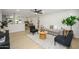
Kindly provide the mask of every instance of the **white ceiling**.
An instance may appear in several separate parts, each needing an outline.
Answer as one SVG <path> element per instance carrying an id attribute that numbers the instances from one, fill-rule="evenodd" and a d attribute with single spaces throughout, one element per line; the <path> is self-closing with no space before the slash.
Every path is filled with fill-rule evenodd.
<path id="1" fill-rule="evenodd" d="M 27 17 L 34 16 L 34 12 L 30 9 L 2 9 L 2 14 L 5 15 L 13 15 L 14 14 L 23 16 Z M 51 13 L 55 13 L 63 11 L 72 10 L 70 9 L 42 9 L 43 15 Z"/>

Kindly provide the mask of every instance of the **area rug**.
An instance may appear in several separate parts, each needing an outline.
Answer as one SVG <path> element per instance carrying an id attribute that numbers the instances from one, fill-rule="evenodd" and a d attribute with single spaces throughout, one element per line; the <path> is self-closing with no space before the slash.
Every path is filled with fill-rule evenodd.
<path id="1" fill-rule="evenodd" d="M 54 44 L 54 40 L 55 36 L 51 35 L 46 34 L 48 35 L 47 36 L 45 40 L 43 40 L 39 38 L 39 34 L 37 33 L 33 35 L 33 34 L 30 33 L 26 35 L 30 38 L 30 39 L 41 47 L 41 48 L 46 49 L 65 49 L 67 48 L 57 43 L 56 44 L 55 46 Z"/>

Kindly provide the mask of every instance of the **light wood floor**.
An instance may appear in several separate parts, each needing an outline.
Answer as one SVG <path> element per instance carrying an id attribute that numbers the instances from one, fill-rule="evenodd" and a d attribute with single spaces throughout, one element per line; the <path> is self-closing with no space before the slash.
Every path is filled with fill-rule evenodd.
<path id="1" fill-rule="evenodd" d="M 10 47 L 13 49 L 39 49 L 40 48 L 39 45 L 38 45 L 31 40 L 30 40 L 29 36 L 28 38 L 25 32 L 18 32 L 16 33 L 11 33 L 10 36 Z"/>
<path id="2" fill-rule="evenodd" d="M 74 38 L 73 40 L 72 38 L 71 48 L 74 49 L 79 49 L 79 39 L 78 38 Z"/>
<path id="3" fill-rule="evenodd" d="M 35 43 L 31 40 L 29 39 L 31 38 L 27 37 L 26 32 L 19 32 L 15 33 L 11 33 L 10 36 L 10 45 L 12 49 L 41 49 L 41 47 L 37 44 Z M 79 47 L 79 39 L 73 39 L 71 44 L 71 48 L 74 49 L 78 49 Z"/>

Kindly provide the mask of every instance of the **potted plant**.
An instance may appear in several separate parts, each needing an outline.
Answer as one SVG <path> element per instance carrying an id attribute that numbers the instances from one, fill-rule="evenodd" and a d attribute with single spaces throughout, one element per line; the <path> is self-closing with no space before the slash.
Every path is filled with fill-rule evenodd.
<path id="1" fill-rule="evenodd" d="M 70 30 L 72 30 L 72 26 L 79 20 L 79 17 L 75 16 L 71 16 L 69 17 L 65 18 L 67 19 L 63 19 L 62 24 L 64 24 L 68 26 L 70 26 Z"/>

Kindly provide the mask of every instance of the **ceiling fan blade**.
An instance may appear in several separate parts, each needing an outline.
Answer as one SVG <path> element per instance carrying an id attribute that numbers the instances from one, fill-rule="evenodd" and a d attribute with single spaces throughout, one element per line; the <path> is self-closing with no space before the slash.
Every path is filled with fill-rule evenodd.
<path id="1" fill-rule="evenodd" d="M 40 12 L 43 10 L 38 10 Z"/>
<path id="2" fill-rule="evenodd" d="M 42 14 L 43 14 L 42 11 L 43 10 L 36 9 L 31 10 L 35 13 Z"/>

